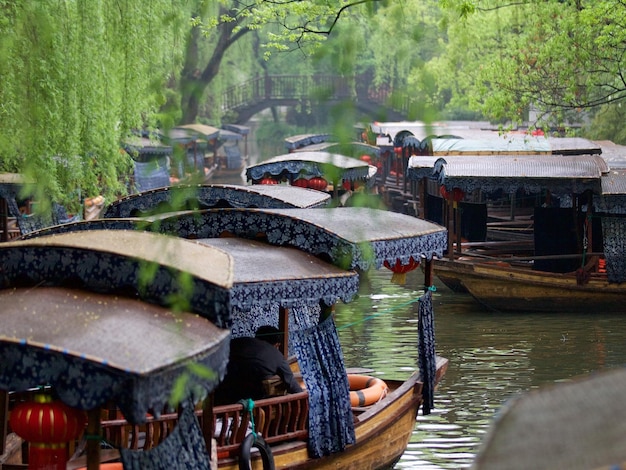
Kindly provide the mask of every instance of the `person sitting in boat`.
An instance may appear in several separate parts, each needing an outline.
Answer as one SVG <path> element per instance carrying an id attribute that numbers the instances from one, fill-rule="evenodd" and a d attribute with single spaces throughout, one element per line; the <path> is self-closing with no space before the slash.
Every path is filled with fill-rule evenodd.
<path id="1" fill-rule="evenodd" d="M 295 377 L 287 361 L 279 349 L 282 340 L 282 336 L 279 330 L 269 325 L 265 325 L 256 330 L 256 337 L 244 337 L 232 339 L 230 345 L 230 355 L 225 378 L 215 392 L 215 404 L 235 403 L 243 399 L 249 398 L 256 400 L 270 396 L 263 382 L 277 375 L 282 381 L 286 393 L 297 393 L 303 391 Z"/>

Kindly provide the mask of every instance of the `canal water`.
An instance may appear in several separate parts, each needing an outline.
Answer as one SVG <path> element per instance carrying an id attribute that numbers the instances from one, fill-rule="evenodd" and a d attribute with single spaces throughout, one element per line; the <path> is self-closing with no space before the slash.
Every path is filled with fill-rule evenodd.
<path id="1" fill-rule="evenodd" d="M 434 304 L 437 352 L 450 360 L 447 373 L 435 396 L 435 408 L 429 416 L 419 415 L 409 446 L 395 469 L 456 469 L 469 467 L 491 422 L 504 403 L 526 391 L 548 384 L 568 380 L 578 375 L 626 365 L 626 324 L 620 316 L 605 312 L 590 312 L 586 314 L 555 314 L 507 313 L 487 311 L 467 294 L 453 293 L 435 278 Z M 372 375 L 394 379 L 406 378 L 417 365 L 417 305 L 415 301 L 423 291 L 423 276 L 419 270 L 409 273 L 405 286 L 392 285 L 390 272 L 384 269 L 369 274 L 362 284 L 359 298 L 350 303 L 337 305 L 336 321 L 347 367 L 365 367 L 373 370 Z"/>

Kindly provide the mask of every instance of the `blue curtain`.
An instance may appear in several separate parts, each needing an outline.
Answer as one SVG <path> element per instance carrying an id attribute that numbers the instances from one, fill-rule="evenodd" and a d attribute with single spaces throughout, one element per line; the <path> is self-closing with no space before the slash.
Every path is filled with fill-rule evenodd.
<path id="1" fill-rule="evenodd" d="M 347 445 L 355 443 L 355 437 L 353 419 L 349 397 L 349 387 L 342 352 L 334 322 L 330 315 L 326 320 L 317 325 L 301 329 L 292 333 L 293 345 L 309 395 L 309 452 L 312 457 L 316 458 L 344 450 Z"/>
<path id="2" fill-rule="evenodd" d="M 188 403 L 182 411 L 175 429 L 164 441 L 155 448 L 145 451 L 137 451 L 124 448 L 120 449 L 121 459 L 124 470 L 210 470 L 210 457 L 207 451 L 203 435 L 195 414 L 192 404 Z"/>
<path id="3" fill-rule="evenodd" d="M 626 281 L 626 218 L 620 217 L 605 217 L 602 217 L 602 225 L 604 246 L 604 250 L 606 261 L 607 274 L 609 282 L 620 283 Z"/>
<path id="4" fill-rule="evenodd" d="M 434 408 L 434 390 L 436 374 L 436 358 L 435 347 L 434 316 L 432 304 L 432 293 L 430 289 L 420 298 L 418 317 L 418 350 L 419 358 L 418 362 L 423 384 L 423 415 L 430 414 L 431 409 Z"/>

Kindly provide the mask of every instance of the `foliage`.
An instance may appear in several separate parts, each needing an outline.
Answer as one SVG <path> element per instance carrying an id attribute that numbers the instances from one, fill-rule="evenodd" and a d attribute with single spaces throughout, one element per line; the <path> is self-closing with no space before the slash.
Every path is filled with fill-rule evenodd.
<path id="1" fill-rule="evenodd" d="M 561 123 L 574 120 L 580 121 L 583 111 L 605 104 L 622 101 L 626 95 L 626 83 L 624 76 L 623 46 L 626 38 L 626 4 L 619 0 L 568 1 L 562 0 L 531 0 L 507 3 L 494 0 L 459 1 L 448 0 L 443 2 L 449 7 L 446 52 L 428 64 L 426 70 L 430 76 L 438 76 L 437 91 L 448 94 L 446 105 L 453 107 L 468 107 L 482 112 L 493 120 L 519 122 L 528 118 L 527 114 L 531 105 L 541 111 L 537 125 Z"/>
<path id="2" fill-rule="evenodd" d="M 0 117 L 3 123 L 0 133 L 0 171 L 20 172 L 31 175 L 38 181 L 38 199 L 54 199 L 76 209 L 81 197 L 103 193 L 109 197 L 125 192 L 124 181 L 118 176 L 128 173 L 130 158 L 119 151 L 121 142 L 133 129 L 154 123 L 152 115 L 165 101 L 163 85 L 179 58 L 181 15 L 169 0 L 160 0 L 116 2 L 114 9 L 106 0 L 39 0 L 35 2 L 3 0 L 0 4 Z"/>

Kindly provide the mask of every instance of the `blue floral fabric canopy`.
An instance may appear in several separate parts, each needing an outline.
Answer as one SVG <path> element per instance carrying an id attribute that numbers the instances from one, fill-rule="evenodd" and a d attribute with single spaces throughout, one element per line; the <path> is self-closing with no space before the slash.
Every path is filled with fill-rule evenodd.
<path id="1" fill-rule="evenodd" d="M 233 306 L 241 310 L 249 310 L 255 307 L 264 306 L 268 309 L 275 305 L 289 308 L 297 306 L 317 306 L 322 302 L 328 306 L 334 305 L 338 300 L 349 302 L 358 291 L 359 281 L 357 273 L 353 271 L 345 271 L 294 248 L 272 246 L 265 243 L 249 240 L 228 237 L 213 239 L 201 239 L 200 242 L 227 252 L 234 259 L 234 277 L 231 301 Z"/>
<path id="2" fill-rule="evenodd" d="M 249 166 L 246 170 L 247 180 L 252 181 L 258 181 L 267 176 L 284 176 L 292 180 L 299 178 L 310 179 L 314 177 L 322 177 L 331 182 L 370 180 L 375 174 L 376 168 L 361 160 L 342 155 L 325 152 L 298 152 L 277 156 L 257 164 Z"/>
<path id="3" fill-rule="evenodd" d="M 233 280 L 233 262 L 231 257 L 222 251 L 183 239 L 139 231 L 121 230 L 82 230 L 77 232 L 59 233 L 53 236 L 41 236 L 19 241 L 0 244 L 0 288 L 19 286 L 48 286 L 69 285 L 97 292 L 138 297 L 146 301 L 168 306 L 172 295 L 184 289 L 189 289 L 189 308 L 191 312 L 204 316 L 219 327 L 230 328 L 230 292 Z M 190 275 L 189 287 L 181 285 L 181 272 Z M 61 226 L 66 230 L 75 227 L 88 227 L 89 224 L 71 223 Z M 153 277 L 147 283 L 143 278 L 148 265 Z"/>
<path id="4" fill-rule="evenodd" d="M 0 315 L 0 389 L 19 390 L 51 385 L 67 405 L 87 410 L 114 399 L 130 422 L 143 422 L 148 411 L 159 414 L 168 402 L 173 385 L 191 362 L 197 362 L 217 373 L 210 377 L 192 377 L 188 393 L 209 392 L 223 376 L 228 352 L 231 318 L 230 290 L 233 282 L 232 258 L 222 251 L 185 240 L 139 231 L 101 231 L 93 230 L 4 243 L 0 245 L 0 301 L 4 305 Z M 174 308 L 171 300 L 177 296 L 187 299 L 188 312 Z"/>
<path id="5" fill-rule="evenodd" d="M 272 245 L 291 246 L 327 260 L 344 269 L 361 269 L 380 268 L 387 261 L 393 265 L 399 259 L 405 266 L 411 257 L 417 260 L 425 258 L 430 260 L 433 256 L 442 257 L 447 245 L 447 231 L 439 225 L 410 216 L 383 210 L 353 207 L 340 208 L 259 210 L 255 209 L 226 209 L 166 215 L 155 221 L 153 229 L 187 238 L 215 238 L 227 233 L 244 238 L 255 239 L 261 234 Z"/>
<path id="6" fill-rule="evenodd" d="M 589 189 L 599 194 L 602 175 L 608 171 L 607 163 L 598 155 L 571 156 L 557 155 L 490 155 L 472 156 L 463 156 L 431 157 L 413 157 L 408 161 L 407 176 L 411 179 L 420 179 L 425 177 L 436 180 L 449 191 L 456 188 L 468 193 L 478 189 L 486 193 L 501 191 L 512 194 L 521 188 L 529 193 L 537 193 L 547 189 L 555 193 L 581 193 Z"/>
<path id="7" fill-rule="evenodd" d="M 323 192 L 297 187 L 285 185 L 255 185 L 251 186 L 235 185 L 179 185 L 156 189 L 135 194 L 118 200 L 110 204 L 104 212 L 103 218 L 117 218 L 134 217 L 153 213 L 194 208 L 199 209 L 208 209 L 224 203 L 231 207 L 242 208 L 246 207 L 267 208 L 303 208 L 325 206 L 330 200 L 330 195 Z"/>

